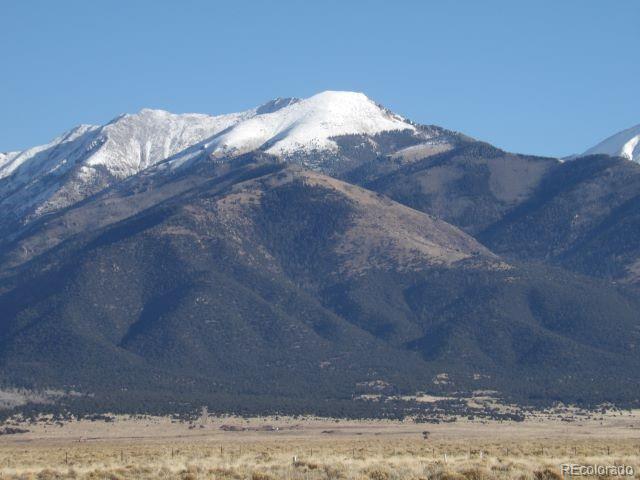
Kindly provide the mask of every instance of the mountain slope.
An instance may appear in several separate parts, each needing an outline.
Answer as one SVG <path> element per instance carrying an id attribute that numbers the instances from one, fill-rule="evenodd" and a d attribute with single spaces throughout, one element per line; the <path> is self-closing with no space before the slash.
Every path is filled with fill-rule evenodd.
<path id="1" fill-rule="evenodd" d="M 0 354 L 3 378 L 10 383 L 73 385 L 103 394 L 116 386 L 137 391 L 170 389 L 175 397 L 182 388 L 194 392 L 239 392 L 266 395 L 300 395 L 301 391 L 327 396 L 350 395 L 356 383 L 378 374 L 397 384 L 395 377 L 406 376 L 405 383 L 421 377 L 419 356 L 409 351 L 398 351 L 332 313 L 313 294 L 317 274 L 340 277 L 362 274 L 380 263 L 391 269 L 405 270 L 427 265 L 441 265 L 469 260 L 499 264 L 495 257 L 462 232 L 362 190 L 316 174 L 271 164 L 256 165 L 233 172 L 232 183 L 216 180 L 95 234 L 81 234 L 32 261 L 3 283 Z M 379 230 L 366 246 L 353 245 L 352 236 Z M 95 376 L 102 364 L 118 366 L 117 370 Z M 281 382 L 292 374 L 304 377 L 292 386 Z M 386 255 L 375 254 L 384 246 Z M 299 287 L 303 279 L 309 290 Z M 371 209 L 385 215 L 372 215 Z"/>
<path id="2" fill-rule="evenodd" d="M 384 194 L 403 204 L 438 217 L 463 229 L 471 234 L 475 234 L 501 218 L 507 212 L 528 198 L 537 186 L 544 174 L 559 162 L 554 159 L 512 154 L 480 142 L 465 142 L 449 150 L 419 159 L 383 174 L 355 180 L 367 188 Z"/>
<path id="3" fill-rule="evenodd" d="M 636 125 L 611 136 L 584 152 L 582 156 L 598 154 L 604 154 L 612 156 L 619 156 L 636 162 L 640 162 L 640 125 Z"/>
<path id="4" fill-rule="evenodd" d="M 281 405 L 286 399 L 310 409 L 335 407 L 355 395 L 357 383 L 381 381 L 402 392 L 429 391 L 448 392 L 490 388 L 521 400 L 562 398 L 589 402 L 612 398 L 611 388 L 619 401 L 630 401 L 638 363 L 633 351 L 638 339 L 637 298 L 597 282 L 559 271 L 530 269 L 506 264 L 459 229 L 363 189 L 311 171 L 273 161 L 265 154 L 236 159 L 236 165 L 223 174 L 207 170 L 207 164 L 195 165 L 190 175 L 203 180 L 123 220 L 95 230 L 80 232 L 8 272 L 0 284 L 0 374 L 4 383 L 31 386 L 65 387 L 93 394 L 112 408 L 146 403 L 157 406 L 168 401 L 193 402 L 236 394 L 240 406 Z M 90 216 L 99 197 L 73 208 Z M 433 383 L 446 372 L 449 384 Z"/>
<path id="5" fill-rule="evenodd" d="M 478 238 L 495 251 L 513 258 L 548 262 L 590 275 L 637 284 L 639 280 L 640 250 L 636 239 L 640 231 L 640 166 L 624 159 L 600 155 L 594 155 L 559 164 L 547 173 L 531 197 L 498 221 L 480 233 Z"/>

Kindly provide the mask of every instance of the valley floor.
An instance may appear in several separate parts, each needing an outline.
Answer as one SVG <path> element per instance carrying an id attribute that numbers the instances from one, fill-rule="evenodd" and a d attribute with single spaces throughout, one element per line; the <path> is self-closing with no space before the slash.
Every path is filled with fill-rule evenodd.
<path id="1" fill-rule="evenodd" d="M 404 479 L 562 479 L 561 464 L 602 465 L 627 465 L 640 474 L 640 411 L 597 414 L 577 419 L 572 414 L 559 419 L 556 415 L 532 415 L 524 422 L 471 421 L 460 419 L 451 423 L 432 424 L 383 421 L 357 421 L 305 418 L 272 418 L 244 419 L 232 417 L 206 417 L 189 422 L 162 417 L 114 417 L 112 421 L 75 421 L 59 423 L 42 419 L 36 423 L 7 422 L 1 428 L 22 428 L 29 432 L 0 435 L 0 479 L 245 479 L 258 480 L 281 479 L 362 479 L 381 480 Z"/>

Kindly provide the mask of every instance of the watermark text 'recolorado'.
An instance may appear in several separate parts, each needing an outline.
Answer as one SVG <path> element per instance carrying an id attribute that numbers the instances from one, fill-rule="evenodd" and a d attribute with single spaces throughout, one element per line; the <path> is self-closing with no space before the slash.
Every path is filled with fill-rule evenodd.
<path id="1" fill-rule="evenodd" d="M 633 466 L 627 465 L 593 465 L 571 464 L 561 464 L 560 467 L 563 475 L 578 476 L 633 476 L 635 473 Z"/>

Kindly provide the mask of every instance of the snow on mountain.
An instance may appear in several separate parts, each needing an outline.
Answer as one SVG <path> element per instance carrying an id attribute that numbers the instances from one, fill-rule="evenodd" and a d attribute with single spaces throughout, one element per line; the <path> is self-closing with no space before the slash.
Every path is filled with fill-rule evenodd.
<path id="1" fill-rule="evenodd" d="M 278 97 L 262 105 L 256 109 L 256 114 L 261 114 L 272 113 L 282 108 L 283 108 L 298 102 L 302 99 L 292 97 L 288 98 L 282 98 Z"/>
<path id="2" fill-rule="evenodd" d="M 55 139 L 46 145 L 36 147 L 17 153 L 8 154 L 8 158 L 0 162 L 0 178 L 15 174 L 28 166 L 28 174 L 38 173 L 45 174 L 51 171 L 46 167 L 57 168 L 64 164 L 77 165 L 81 164 L 87 171 L 102 166 L 111 174 L 118 178 L 125 178 L 223 130 L 242 120 L 255 114 L 255 109 L 245 112 L 216 116 L 197 114 L 174 114 L 161 110 L 143 109 L 139 113 L 121 115 L 104 126 L 81 125 Z"/>
<path id="3" fill-rule="evenodd" d="M 620 156 L 636 162 L 640 162 L 640 124 L 620 132 L 608 138 L 583 153 L 583 155 L 599 154 L 605 154 L 613 156 Z"/>
<path id="4" fill-rule="evenodd" d="M 16 152 L 0 152 L 0 170 L 2 169 L 4 165 L 5 165 L 11 161 L 21 152 L 17 151 L 14 151 Z"/>
<path id="5" fill-rule="evenodd" d="M 68 206 L 141 171 L 171 158 L 168 166 L 175 169 L 189 160 L 229 157 L 258 149 L 283 157 L 318 152 L 331 155 L 338 147 L 332 138 L 352 134 L 367 135 L 404 130 L 417 131 L 412 124 L 378 105 L 361 93 L 326 91 L 306 99 L 278 98 L 256 108 L 242 112 L 216 116 L 200 114 L 174 114 L 161 110 L 144 109 L 135 114 L 123 114 L 104 126 L 80 125 L 47 144 L 18 152 L 0 154 L 0 223 L 9 220 L 23 221 Z"/>
<path id="6" fill-rule="evenodd" d="M 237 124 L 232 128 L 213 138 L 207 145 L 207 150 L 213 155 L 219 157 L 239 154 L 259 149 L 278 156 L 285 156 L 302 151 L 306 152 L 328 150 L 335 150 L 338 146 L 330 139 L 333 137 L 352 134 L 373 135 L 384 131 L 415 130 L 415 127 L 400 117 L 384 109 L 361 93 L 351 92 L 325 91 L 309 98 L 292 103 L 273 112 L 255 116 Z"/>
<path id="7" fill-rule="evenodd" d="M 89 125 L 79 125 L 73 129 L 57 137 L 47 144 L 30 148 L 21 152 L 12 152 L 4 154 L 4 158 L 0 156 L 0 180 L 13 174 L 22 174 L 22 176 L 31 176 L 38 173 L 45 173 L 49 170 L 58 167 L 68 159 L 86 136 L 97 129 L 97 126 Z"/>
<path id="8" fill-rule="evenodd" d="M 69 205 L 107 187 L 115 181 L 126 178 L 220 132 L 238 122 L 256 114 L 256 109 L 238 113 L 216 116 L 197 114 L 174 114 L 160 110 L 143 109 L 139 113 L 122 115 L 103 126 L 81 125 L 58 137 L 48 144 L 28 149 L 22 152 L 13 152 L 0 155 L 0 203 L 4 208 L 4 214 L 19 217 L 29 214 L 37 216 Z"/>
<path id="9" fill-rule="evenodd" d="M 161 161 L 198 142 L 227 128 L 253 112 L 215 116 L 196 114 L 177 115 L 161 110 L 144 109 L 137 114 L 131 115 L 126 114 L 102 128 L 98 140 L 104 144 L 84 163 L 88 167 L 104 166 L 110 173 L 119 178 L 125 178 Z"/>

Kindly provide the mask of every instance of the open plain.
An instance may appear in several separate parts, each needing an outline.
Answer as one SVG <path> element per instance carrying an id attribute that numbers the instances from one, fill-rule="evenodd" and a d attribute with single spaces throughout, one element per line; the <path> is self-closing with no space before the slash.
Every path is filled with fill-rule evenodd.
<path id="1" fill-rule="evenodd" d="M 203 416 L 194 420 L 183 420 L 166 417 L 130 417 L 116 416 L 92 420 L 58 421 L 45 417 L 29 422 L 13 419 L 3 424 L 3 429 L 29 430 L 0 436 L 0 479 L 249 479 L 253 480 L 286 479 L 314 480 L 319 479 L 548 479 L 563 478 L 561 464 L 627 466 L 640 473 L 640 413 L 636 411 L 578 412 L 558 414 L 549 412 L 530 414 L 524 422 L 457 419 L 436 424 L 377 420 L 367 421 L 280 417 L 251 418 Z"/>

